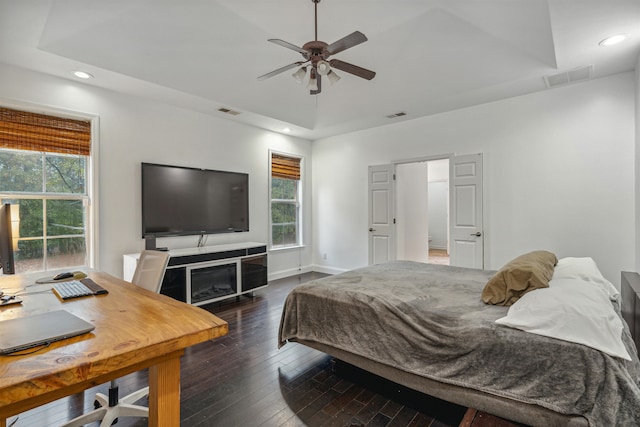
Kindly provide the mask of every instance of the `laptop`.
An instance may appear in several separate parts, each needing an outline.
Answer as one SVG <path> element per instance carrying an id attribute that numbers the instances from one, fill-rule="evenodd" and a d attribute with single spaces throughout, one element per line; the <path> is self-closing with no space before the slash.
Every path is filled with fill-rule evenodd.
<path id="1" fill-rule="evenodd" d="M 96 329 L 93 325 L 64 310 L 58 310 L 49 312 L 12 319 L 0 321 L 0 354 L 7 354 L 30 348 L 47 344 L 86 333 Z"/>

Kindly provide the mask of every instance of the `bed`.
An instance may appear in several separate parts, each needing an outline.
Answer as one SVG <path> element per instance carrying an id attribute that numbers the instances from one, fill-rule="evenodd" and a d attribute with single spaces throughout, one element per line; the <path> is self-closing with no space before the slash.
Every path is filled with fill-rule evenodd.
<path id="1" fill-rule="evenodd" d="M 279 334 L 279 347 L 293 341 L 317 349 L 341 360 L 398 383 L 438 398 L 533 426 L 619 426 L 640 425 L 640 363 L 629 329 L 624 322 L 620 338 L 629 360 L 614 356 L 588 346 L 523 331 L 495 323 L 509 314 L 510 307 L 486 304 L 479 299 L 483 289 L 495 272 L 405 261 L 394 261 L 319 279 L 296 287 L 288 296 L 283 309 Z M 621 319 L 620 301 L 610 301 L 616 317 Z"/>

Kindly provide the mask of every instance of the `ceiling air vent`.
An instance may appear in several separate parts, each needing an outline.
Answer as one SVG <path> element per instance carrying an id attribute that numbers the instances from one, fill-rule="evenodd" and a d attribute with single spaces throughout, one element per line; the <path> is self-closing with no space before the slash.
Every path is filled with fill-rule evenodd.
<path id="1" fill-rule="evenodd" d="M 394 118 L 404 116 L 408 114 L 405 112 L 399 112 L 397 113 L 391 114 L 386 116 L 386 117 L 391 119 Z"/>
<path id="2" fill-rule="evenodd" d="M 237 111 L 236 111 L 226 108 L 219 108 L 218 111 L 220 111 L 220 112 L 232 115 L 238 115 L 241 113 Z"/>
<path id="3" fill-rule="evenodd" d="M 580 81 L 589 80 L 592 76 L 593 69 L 593 65 L 584 66 L 576 68 L 563 72 L 555 74 L 544 76 L 545 83 L 548 88 L 564 85 Z"/>

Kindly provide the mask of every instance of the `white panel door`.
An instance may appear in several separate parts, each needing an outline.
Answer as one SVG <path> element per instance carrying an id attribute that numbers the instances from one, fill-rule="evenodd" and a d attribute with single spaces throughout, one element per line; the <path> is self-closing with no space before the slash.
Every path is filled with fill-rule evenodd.
<path id="1" fill-rule="evenodd" d="M 369 172 L 368 176 L 369 184 L 369 261 L 370 265 L 383 263 L 395 259 L 395 243 L 394 212 L 394 181 L 393 183 L 394 166 L 390 164 L 384 165 L 369 166 Z"/>
<path id="2" fill-rule="evenodd" d="M 484 268 L 482 200 L 482 154 L 474 154 L 452 157 L 450 166 L 450 265 L 473 268 Z"/>

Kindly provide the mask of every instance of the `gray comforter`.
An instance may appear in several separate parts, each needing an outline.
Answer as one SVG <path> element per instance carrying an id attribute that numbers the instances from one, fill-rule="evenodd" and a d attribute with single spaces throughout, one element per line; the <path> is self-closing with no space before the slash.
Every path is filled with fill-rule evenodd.
<path id="1" fill-rule="evenodd" d="M 626 326 L 623 338 L 632 362 L 609 356 L 590 347 L 527 333 L 496 324 L 494 320 L 504 316 L 508 308 L 484 304 L 480 299 L 481 290 L 494 272 L 403 261 L 398 261 L 356 270 L 310 282 L 296 287 L 287 298 L 282 315 L 279 336 L 279 346 L 296 339 L 322 343 L 427 378 L 545 407 L 559 413 L 585 416 L 591 426 L 640 426 L 640 365 L 635 347 Z"/>

